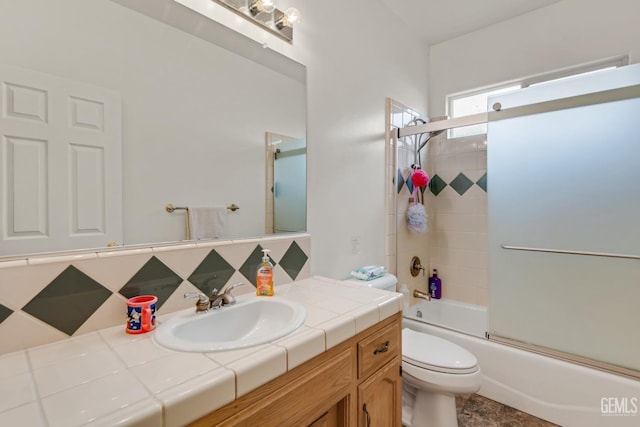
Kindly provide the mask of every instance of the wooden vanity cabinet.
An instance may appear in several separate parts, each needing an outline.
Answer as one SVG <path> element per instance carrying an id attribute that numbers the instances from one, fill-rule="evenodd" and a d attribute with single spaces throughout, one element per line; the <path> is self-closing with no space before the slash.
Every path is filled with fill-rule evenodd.
<path id="1" fill-rule="evenodd" d="M 397 313 L 316 357 L 191 424 L 196 427 L 210 426 L 293 427 L 307 426 L 314 427 L 401 427 L 401 313 Z"/>

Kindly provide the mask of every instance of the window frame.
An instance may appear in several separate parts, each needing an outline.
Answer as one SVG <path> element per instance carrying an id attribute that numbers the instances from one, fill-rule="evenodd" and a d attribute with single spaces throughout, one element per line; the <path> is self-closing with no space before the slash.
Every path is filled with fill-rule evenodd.
<path id="1" fill-rule="evenodd" d="M 588 63 L 534 75 L 522 78 L 451 94 L 446 95 L 446 110 L 448 118 L 465 117 L 463 116 L 454 116 L 454 102 L 479 95 L 484 94 L 488 97 L 500 91 L 511 87 L 515 90 L 532 86 L 539 85 L 562 79 L 566 79 L 611 68 L 621 67 L 629 64 L 629 55 L 623 55 L 603 59 Z M 448 138 L 451 139 L 481 134 L 486 133 L 486 124 L 483 131 L 472 133 L 466 132 L 462 135 L 456 135 L 456 129 L 448 129 Z M 487 110 L 475 112 L 478 113 L 487 112 L 489 107 L 487 105 Z M 483 125 L 474 125 L 481 129 Z"/>

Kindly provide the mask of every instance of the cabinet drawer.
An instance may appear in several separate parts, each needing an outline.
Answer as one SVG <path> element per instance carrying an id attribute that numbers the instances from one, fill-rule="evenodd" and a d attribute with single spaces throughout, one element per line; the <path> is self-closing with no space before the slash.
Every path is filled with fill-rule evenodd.
<path id="1" fill-rule="evenodd" d="M 396 356 L 400 354 L 401 342 L 400 328 L 399 320 L 375 332 L 358 342 L 358 378 L 365 378 L 391 360 Z"/>

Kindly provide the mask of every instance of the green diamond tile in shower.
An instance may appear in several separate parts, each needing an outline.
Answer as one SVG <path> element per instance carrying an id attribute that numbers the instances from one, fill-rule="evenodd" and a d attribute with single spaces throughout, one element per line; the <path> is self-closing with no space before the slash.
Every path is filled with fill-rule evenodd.
<path id="1" fill-rule="evenodd" d="M 412 171 L 411 170 L 406 180 L 407 190 L 408 188 L 409 193 L 413 194 L 414 189 L 414 185 L 411 179 L 412 173 Z"/>
<path id="2" fill-rule="evenodd" d="M 256 286 L 256 275 L 258 267 L 261 265 L 263 255 L 262 250 L 263 248 L 259 245 L 257 245 L 253 252 L 252 252 L 239 269 L 239 272 L 243 274 L 252 285 Z M 269 256 L 271 264 L 275 266 L 276 262 Z"/>
<path id="3" fill-rule="evenodd" d="M 72 336 L 80 326 L 108 299 L 112 292 L 73 266 L 69 266 L 30 301 L 24 306 L 22 310 L 63 332 Z"/>
<path id="4" fill-rule="evenodd" d="M 221 290 L 235 272 L 235 270 L 216 250 L 212 250 L 209 253 L 193 272 L 187 280 L 193 284 L 206 295 L 210 295 L 213 289 Z"/>
<path id="5" fill-rule="evenodd" d="M 129 298 L 140 295 L 155 295 L 158 299 L 157 308 L 159 309 L 182 282 L 182 278 L 174 272 L 157 258 L 153 256 L 147 262 L 118 292 L 127 298 Z"/>
<path id="6" fill-rule="evenodd" d="M 1 323 L 9 317 L 13 312 L 14 311 L 9 308 L 4 306 L 5 305 L 0 304 L 0 323 Z"/>
<path id="7" fill-rule="evenodd" d="M 476 183 L 483 191 L 487 192 L 487 174 L 485 173 Z"/>
<path id="8" fill-rule="evenodd" d="M 474 183 L 467 177 L 463 173 L 459 173 L 457 177 L 449 184 L 459 195 L 463 195 Z"/>
<path id="9" fill-rule="evenodd" d="M 295 280 L 304 265 L 308 259 L 308 257 L 295 241 L 290 245 L 290 246 L 283 256 L 280 262 L 280 265 L 293 280 Z"/>
<path id="10" fill-rule="evenodd" d="M 428 184 L 429 190 L 436 196 L 447 186 L 446 182 L 443 180 L 436 174 L 431 179 Z"/>
<path id="11" fill-rule="evenodd" d="M 397 173 L 396 184 L 397 182 L 397 191 L 398 195 L 400 193 L 405 181 L 402 175 L 400 168 L 398 168 Z"/>

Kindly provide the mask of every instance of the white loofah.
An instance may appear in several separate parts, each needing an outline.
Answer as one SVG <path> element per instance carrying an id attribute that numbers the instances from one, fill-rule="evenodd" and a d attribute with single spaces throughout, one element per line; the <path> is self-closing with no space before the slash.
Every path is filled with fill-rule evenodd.
<path id="1" fill-rule="evenodd" d="M 423 233 L 427 231 L 427 216 L 426 211 L 424 205 L 420 204 L 411 204 L 407 211 L 407 218 L 408 228 L 411 232 L 416 233 Z"/>

